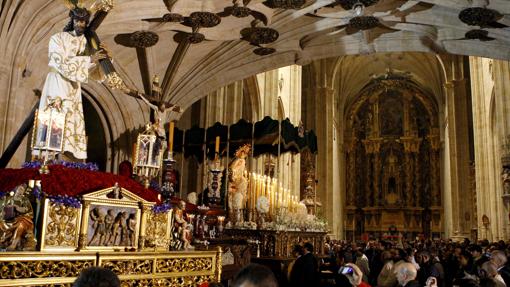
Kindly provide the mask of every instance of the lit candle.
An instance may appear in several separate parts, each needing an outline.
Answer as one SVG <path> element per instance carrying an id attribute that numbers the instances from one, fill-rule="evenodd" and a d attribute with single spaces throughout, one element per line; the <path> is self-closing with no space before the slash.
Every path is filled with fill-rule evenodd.
<path id="1" fill-rule="evenodd" d="M 257 201 L 260 196 L 261 196 L 260 192 L 261 188 L 261 183 L 260 178 L 258 174 L 255 174 L 256 188 L 256 199 Z"/>
<path id="2" fill-rule="evenodd" d="M 215 158 L 216 160 L 219 154 L 220 141 L 220 137 L 218 136 L 216 137 L 215 148 Z"/>
<path id="3" fill-rule="evenodd" d="M 174 122 L 172 121 L 170 122 L 169 131 L 169 144 L 168 149 L 171 154 L 173 152 L 173 148 L 174 132 Z"/>

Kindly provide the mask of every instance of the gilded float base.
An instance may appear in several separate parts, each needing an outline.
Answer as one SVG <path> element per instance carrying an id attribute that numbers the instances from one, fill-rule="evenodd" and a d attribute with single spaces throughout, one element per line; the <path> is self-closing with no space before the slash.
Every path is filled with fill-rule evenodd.
<path id="1" fill-rule="evenodd" d="M 219 281 L 221 276 L 221 248 L 216 251 L 172 252 L 101 252 L 97 253 L 89 252 L 57 253 L 33 252 L 5 252 L 0 258 L 0 287 L 23 286 L 71 286 L 81 271 L 86 268 L 94 266 L 101 266 L 112 270 L 118 275 L 122 286 L 197 286 L 203 282 Z"/>

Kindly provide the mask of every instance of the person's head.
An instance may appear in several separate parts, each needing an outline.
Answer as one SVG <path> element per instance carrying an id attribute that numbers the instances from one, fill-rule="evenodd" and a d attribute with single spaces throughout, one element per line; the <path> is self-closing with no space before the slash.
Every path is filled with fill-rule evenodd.
<path id="1" fill-rule="evenodd" d="M 278 285 L 277 281 L 272 271 L 268 267 L 258 264 L 249 264 L 240 270 L 236 275 L 232 282 L 231 286 L 236 287 L 277 287 Z"/>
<path id="2" fill-rule="evenodd" d="M 393 257 L 390 251 L 389 251 L 386 250 L 381 253 L 381 259 L 383 262 L 387 262 L 393 259 L 391 258 Z"/>
<path id="3" fill-rule="evenodd" d="M 131 162 L 130 162 L 126 160 L 119 164 L 119 172 L 118 174 L 122 176 L 131 177 L 133 172 L 133 168 Z"/>
<path id="4" fill-rule="evenodd" d="M 73 284 L 73 287 L 120 287 L 120 281 L 116 274 L 112 271 L 108 269 L 100 267 L 91 267 L 83 270 Z"/>
<path id="5" fill-rule="evenodd" d="M 309 242 L 305 242 L 303 246 L 305 253 L 313 253 L 314 247 L 313 249 L 313 244 Z"/>
<path id="6" fill-rule="evenodd" d="M 425 264 L 430 261 L 431 257 L 430 253 L 427 251 L 420 251 L 418 254 L 417 259 L 416 257 L 417 263 L 421 264 Z"/>
<path id="7" fill-rule="evenodd" d="M 179 208 L 183 210 L 187 209 L 186 208 L 186 202 L 184 201 L 180 201 L 179 204 Z"/>
<path id="8" fill-rule="evenodd" d="M 487 277 L 495 277 L 498 273 L 496 264 L 490 261 L 489 261 L 482 263 L 481 269 L 483 270 Z"/>
<path id="9" fill-rule="evenodd" d="M 337 253 L 336 251 L 335 257 L 335 261 L 338 266 L 344 265 L 345 261 L 344 255 L 342 251 L 338 251 Z"/>
<path id="10" fill-rule="evenodd" d="M 468 250 L 470 251 L 472 256 L 475 258 L 477 258 L 481 256 L 482 254 L 482 249 L 480 245 L 479 245 L 474 244 L 470 246 Z"/>
<path id="11" fill-rule="evenodd" d="M 27 189 L 27 185 L 25 184 L 20 184 L 22 185 L 18 185 L 14 190 L 14 192 L 13 196 L 14 200 L 20 200 L 25 196 Z"/>
<path id="12" fill-rule="evenodd" d="M 394 261 L 397 262 L 401 260 L 406 260 L 407 256 L 407 254 L 404 249 L 398 248 L 395 253 Z"/>
<path id="13" fill-rule="evenodd" d="M 303 255 L 303 247 L 301 245 L 297 244 L 293 246 L 292 254 L 296 257 L 297 257 L 301 255 Z"/>
<path id="14" fill-rule="evenodd" d="M 507 260 L 507 258 L 505 252 L 500 250 L 495 250 L 491 253 L 491 257 L 490 261 L 494 263 L 498 268 L 506 264 Z"/>
<path id="15" fill-rule="evenodd" d="M 357 248 L 356 251 L 356 256 L 361 257 L 363 256 L 363 253 L 362 248 Z"/>
<path id="16" fill-rule="evenodd" d="M 77 36 L 79 36 L 83 35 L 87 26 L 89 22 L 90 17 L 90 13 L 87 9 L 78 7 L 71 10 L 70 10 L 69 14 L 70 20 L 69 22 L 64 29 L 64 32 L 70 32 L 74 30 Z"/>
<path id="17" fill-rule="evenodd" d="M 461 265 L 461 266 L 465 267 L 471 264 L 472 262 L 472 254 L 465 250 L 462 250 L 459 257 L 459 261 Z"/>
<path id="18" fill-rule="evenodd" d="M 403 286 L 405 286 L 408 282 L 413 280 L 415 279 L 417 275 L 417 271 L 415 266 L 411 263 L 407 262 L 403 262 L 403 263 L 397 265 L 395 270 L 395 274 L 399 284 Z"/>

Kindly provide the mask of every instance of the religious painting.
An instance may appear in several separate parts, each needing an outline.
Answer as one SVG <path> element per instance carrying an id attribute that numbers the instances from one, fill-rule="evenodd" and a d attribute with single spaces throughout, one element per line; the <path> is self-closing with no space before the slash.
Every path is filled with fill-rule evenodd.
<path id="1" fill-rule="evenodd" d="M 404 110 L 400 92 L 392 90 L 390 90 L 380 97 L 379 107 L 380 117 L 379 121 L 381 128 L 381 135 L 388 136 L 401 136 L 403 132 L 403 118 Z"/>
<path id="2" fill-rule="evenodd" d="M 46 150 L 53 151 L 61 151 L 62 149 L 64 135 L 65 129 L 66 115 L 62 112 L 53 109 L 42 111 L 38 111 L 37 115 L 34 135 L 33 144 L 34 149 Z"/>
<path id="3" fill-rule="evenodd" d="M 103 247 L 110 248 L 114 247 L 132 248 L 136 248 L 138 239 L 138 232 L 140 224 L 140 213 L 138 208 L 133 207 L 95 204 L 90 205 L 86 239 L 87 240 L 86 245 L 90 247 Z"/>
<path id="4" fill-rule="evenodd" d="M 138 144 L 137 155 L 136 164 L 140 166 L 145 166 L 149 163 L 148 162 L 150 147 L 150 138 L 144 137 L 138 141 L 139 145 Z"/>

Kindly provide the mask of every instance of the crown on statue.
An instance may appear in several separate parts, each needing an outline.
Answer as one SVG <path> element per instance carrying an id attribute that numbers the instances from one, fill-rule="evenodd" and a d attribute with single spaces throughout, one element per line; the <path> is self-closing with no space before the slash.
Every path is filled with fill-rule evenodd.
<path id="1" fill-rule="evenodd" d="M 238 158 L 247 157 L 251 149 L 251 145 L 250 144 L 246 144 L 237 149 L 237 150 L 234 155 Z"/>
<path id="2" fill-rule="evenodd" d="M 62 0 L 63 4 L 70 10 L 79 9 L 86 9 L 88 12 L 93 13 L 100 10 L 107 12 L 114 7 L 114 0 Z"/>

